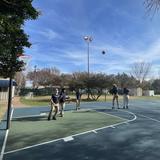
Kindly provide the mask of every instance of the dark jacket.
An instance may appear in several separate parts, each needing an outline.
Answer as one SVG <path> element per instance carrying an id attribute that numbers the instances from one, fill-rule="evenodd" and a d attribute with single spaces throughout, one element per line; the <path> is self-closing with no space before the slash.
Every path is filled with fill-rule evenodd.
<path id="1" fill-rule="evenodd" d="M 126 88 L 123 89 L 123 94 L 128 95 L 129 94 L 129 90 Z"/>
<path id="2" fill-rule="evenodd" d="M 118 88 L 114 86 L 113 87 L 110 91 L 111 94 L 118 94 Z"/>
<path id="3" fill-rule="evenodd" d="M 66 101 L 66 93 L 65 92 L 61 92 L 59 96 L 59 102 L 62 103 Z"/>
<path id="4" fill-rule="evenodd" d="M 77 91 L 76 94 L 76 98 L 78 101 L 81 97 L 81 95 L 79 91 Z"/>
<path id="5" fill-rule="evenodd" d="M 57 104 L 59 101 L 59 95 L 56 95 L 52 94 L 51 98 L 54 103 Z"/>

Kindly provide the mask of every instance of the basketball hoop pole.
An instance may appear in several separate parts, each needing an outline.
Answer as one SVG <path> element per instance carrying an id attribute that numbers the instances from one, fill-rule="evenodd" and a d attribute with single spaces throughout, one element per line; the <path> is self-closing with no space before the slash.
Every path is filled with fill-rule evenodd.
<path id="1" fill-rule="evenodd" d="M 9 78 L 9 86 L 8 99 L 8 104 L 7 117 L 7 127 L 5 128 L 9 129 L 10 127 L 10 115 L 11 111 L 12 97 L 12 84 L 13 86 L 12 81 L 12 73 Z"/>
<path id="2" fill-rule="evenodd" d="M 7 120 L 6 129 L 9 129 L 10 127 L 10 118 L 11 120 L 10 116 L 11 112 L 12 100 L 12 92 L 13 82 L 12 77 L 13 79 L 12 75 L 13 77 L 12 73 L 13 75 L 12 71 L 13 73 L 12 69 L 14 68 L 11 68 L 11 71 L 9 79 L 9 84 L 8 99 L 8 103 L 7 116 Z M 22 54 L 21 54 L 17 56 L 17 58 L 22 57 L 28 57 L 26 55 Z"/>
<path id="3" fill-rule="evenodd" d="M 12 98 L 12 89 L 13 83 L 12 85 L 13 71 L 13 67 L 11 66 L 10 74 L 9 79 L 9 84 L 8 89 L 9 87 L 8 96 L 8 105 L 7 116 L 7 120 L 6 129 L 9 129 L 10 127 L 10 123 L 11 117 L 10 119 L 11 112 Z"/>
<path id="4" fill-rule="evenodd" d="M 7 116 L 7 120 L 6 129 L 9 129 L 10 127 L 10 118 L 11 120 L 10 116 L 11 112 L 12 98 L 12 85 L 13 87 L 12 80 L 12 66 L 11 69 L 9 80 L 9 84 L 8 88 L 9 86 L 8 97 L 8 103 Z M 19 55 L 16 57 L 21 57 Z"/>

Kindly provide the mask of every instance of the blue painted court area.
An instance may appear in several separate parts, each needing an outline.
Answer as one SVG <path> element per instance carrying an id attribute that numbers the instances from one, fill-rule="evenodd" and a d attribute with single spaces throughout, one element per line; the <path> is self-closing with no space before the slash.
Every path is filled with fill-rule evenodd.
<path id="1" fill-rule="evenodd" d="M 21 160 L 19 159 L 28 160 L 52 160 L 50 159 L 59 160 L 89 160 L 144 160 L 156 160 L 160 159 L 160 145 L 159 141 L 160 137 L 160 101 L 156 100 L 130 100 L 130 106 L 128 110 L 124 109 L 111 110 L 111 103 L 106 102 L 86 103 L 82 103 L 81 106 L 82 110 L 87 109 L 93 109 L 97 112 L 101 112 L 102 114 L 111 115 L 123 119 L 124 121 L 114 124 L 92 130 L 88 132 L 81 133 L 74 135 L 72 135 L 44 143 L 40 143 L 35 145 L 7 152 L 6 148 L 8 147 L 3 144 L 6 131 L 3 130 L 4 125 L 5 121 L 1 123 L 1 131 L 0 140 L 1 150 L 4 149 L 3 156 L 3 160 Z M 32 108 L 15 109 L 13 113 L 13 118 L 21 116 L 29 116 L 33 117 L 37 115 L 44 116 L 45 119 L 44 113 L 49 111 L 49 107 L 34 107 Z M 68 104 L 66 107 L 66 111 L 75 109 L 74 104 Z"/>

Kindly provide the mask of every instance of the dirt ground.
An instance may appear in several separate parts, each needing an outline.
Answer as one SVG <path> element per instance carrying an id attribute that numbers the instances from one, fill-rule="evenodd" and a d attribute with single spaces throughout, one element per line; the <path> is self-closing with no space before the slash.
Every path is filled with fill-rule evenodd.
<path id="1" fill-rule="evenodd" d="M 6 102 L 2 102 L 1 100 L 0 105 L 0 123 L 2 119 L 4 115 L 4 114 L 7 110 L 7 103 Z"/>
<path id="2" fill-rule="evenodd" d="M 0 122 L 3 118 L 3 117 L 7 110 L 8 102 L 6 101 L 1 101 L 0 104 Z M 15 108 L 20 108 L 28 106 L 26 105 L 21 103 L 20 101 L 20 97 L 14 97 L 13 101 L 12 101 L 14 109 Z"/>
<path id="3" fill-rule="evenodd" d="M 26 107 L 27 105 L 21 103 L 20 101 L 20 97 L 14 97 L 13 101 L 13 105 L 15 109 L 16 108 Z"/>

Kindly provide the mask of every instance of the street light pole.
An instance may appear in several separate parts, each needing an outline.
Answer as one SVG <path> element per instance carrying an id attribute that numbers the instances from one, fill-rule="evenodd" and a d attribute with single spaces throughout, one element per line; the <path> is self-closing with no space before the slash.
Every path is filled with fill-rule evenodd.
<path id="1" fill-rule="evenodd" d="M 34 68 L 34 86 L 33 84 L 34 90 L 36 88 L 37 80 L 37 65 L 35 65 Z"/>
<path id="2" fill-rule="evenodd" d="M 89 76 L 90 71 L 89 64 L 89 43 L 87 43 L 87 48 L 88 46 L 87 51 L 88 64 L 88 78 Z"/>
<path id="3" fill-rule="evenodd" d="M 90 60 L 89 62 L 89 57 L 90 49 L 89 51 L 90 47 L 89 49 L 90 45 L 89 47 L 90 43 L 91 41 L 92 43 L 92 39 L 93 40 L 91 36 L 84 36 L 84 39 L 87 43 L 87 53 L 88 67 L 88 81 L 89 79 L 90 70 L 89 65 Z M 87 92 L 88 96 L 88 100 L 89 98 L 89 85 L 88 88 L 88 92 L 87 90 L 88 94 Z"/>

